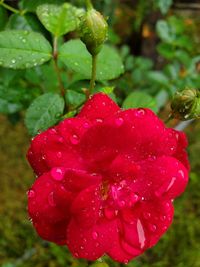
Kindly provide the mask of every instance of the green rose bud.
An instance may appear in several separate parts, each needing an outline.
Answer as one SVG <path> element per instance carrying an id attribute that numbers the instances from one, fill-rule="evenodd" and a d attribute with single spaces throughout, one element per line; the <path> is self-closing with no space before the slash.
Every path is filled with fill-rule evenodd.
<path id="1" fill-rule="evenodd" d="M 108 27 L 106 20 L 104 18 L 99 12 L 92 8 L 90 8 L 85 14 L 82 18 L 82 21 L 80 25 L 80 33 L 81 39 L 85 44 L 87 48 L 91 55 L 96 55 L 100 52 L 101 48 L 107 37 L 107 33 Z"/>
<path id="2" fill-rule="evenodd" d="M 200 117 L 200 94 L 199 90 L 193 89 L 186 89 L 184 90 L 176 93 L 172 101 L 171 107 L 172 109 L 172 116 L 175 118 L 183 120 L 187 120 L 191 119 L 198 118 Z"/>

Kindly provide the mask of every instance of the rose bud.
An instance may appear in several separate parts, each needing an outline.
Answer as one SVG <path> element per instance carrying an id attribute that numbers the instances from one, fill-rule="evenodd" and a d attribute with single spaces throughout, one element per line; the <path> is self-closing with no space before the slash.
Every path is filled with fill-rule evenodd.
<path id="1" fill-rule="evenodd" d="M 181 92 L 177 92 L 174 97 L 171 104 L 172 112 L 173 117 L 179 119 L 183 120 L 187 120 L 191 119 L 198 118 L 200 117 L 200 94 L 198 90 L 194 89 L 186 89 Z"/>
<path id="2" fill-rule="evenodd" d="M 81 39 L 85 44 L 88 50 L 92 55 L 96 55 L 100 52 L 101 48 L 107 37 L 107 32 L 108 26 L 106 21 L 102 15 L 99 12 L 92 8 L 90 8 L 85 14 L 82 18 L 82 22 L 80 26 L 80 31 Z"/>

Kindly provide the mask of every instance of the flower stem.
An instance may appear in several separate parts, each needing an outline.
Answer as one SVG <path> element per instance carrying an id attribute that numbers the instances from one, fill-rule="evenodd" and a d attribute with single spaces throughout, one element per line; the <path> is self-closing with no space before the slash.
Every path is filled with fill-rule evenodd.
<path id="1" fill-rule="evenodd" d="M 4 0 L 0 1 L 0 6 L 1 6 L 10 11 L 16 14 L 20 14 L 21 12 L 21 11 L 10 6 L 3 2 L 5 1 L 2 1 Z"/>
<path id="2" fill-rule="evenodd" d="M 65 95 L 65 91 L 63 82 L 62 81 L 61 74 L 58 64 L 58 38 L 56 37 L 54 37 L 53 44 L 53 55 L 54 63 L 54 67 L 57 77 L 59 85 L 61 95 L 63 96 Z"/>
<path id="3" fill-rule="evenodd" d="M 86 5 L 88 10 L 92 9 L 93 7 L 91 0 L 86 0 Z"/>
<path id="4" fill-rule="evenodd" d="M 96 76 L 97 59 L 97 55 L 93 55 L 92 58 L 92 70 L 90 84 L 89 91 L 89 95 L 91 95 L 95 86 Z"/>

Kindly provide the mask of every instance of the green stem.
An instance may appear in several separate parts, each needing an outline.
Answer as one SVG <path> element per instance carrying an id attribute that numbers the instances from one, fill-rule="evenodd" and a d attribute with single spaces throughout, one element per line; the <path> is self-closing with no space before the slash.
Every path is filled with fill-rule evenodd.
<path id="1" fill-rule="evenodd" d="M 65 95 L 65 91 L 63 82 L 62 81 L 60 69 L 58 65 L 58 38 L 56 37 L 54 37 L 53 44 L 53 55 L 54 63 L 54 67 L 57 77 L 59 85 L 61 95 L 63 96 Z"/>
<path id="2" fill-rule="evenodd" d="M 93 8 L 93 6 L 91 0 L 86 0 L 86 5 L 88 10 Z"/>
<path id="3" fill-rule="evenodd" d="M 92 58 L 92 71 L 90 84 L 89 91 L 89 95 L 91 95 L 95 86 L 96 76 L 97 59 L 97 55 L 93 55 Z"/>
<path id="4" fill-rule="evenodd" d="M 21 11 L 14 8 L 8 5 L 2 1 L 0 3 L 1 6 L 10 11 L 16 14 L 20 14 L 21 12 Z"/>

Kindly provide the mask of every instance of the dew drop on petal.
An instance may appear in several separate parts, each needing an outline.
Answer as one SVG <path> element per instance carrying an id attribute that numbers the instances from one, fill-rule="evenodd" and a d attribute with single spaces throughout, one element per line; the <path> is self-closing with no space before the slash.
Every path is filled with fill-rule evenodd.
<path id="1" fill-rule="evenodd" d="M 149 229 L 151 232 L 155 232 L 157 230 L 157 226 L 154 224 L 149 224 Z"/>
<path id="2" fill-rule="evenodd" d="M 178 171 L 178 172 L 181 176 L 183 179 L 184 177 L 185 176 L 183 171 L 181 170 Z"/>
<path id="3" fill-rule="evenodd" d="M 99 118 L 97 118 L 96 121 L 98 123 L 102 123 L 103 121 L 103 119 Z"/>
<path id="4" fill-rule="evenodd" d="M 92 234 L 93 239 L 96 240 L 98 238 L 98 234 L 95 230 Z"/>
<path id="5" fill-rule="evenodd" d="M 116 118 L 115 123 L 118 127 L 122 126 L 124 122 L 124 119 L 119 117 L 120 118 Z"/>
<path id="6" fill-rule="evenodd" d="M 74 256 L 78 258 L 79 256 L 80 255 L 76 252 L 75 251 Z"/>
<path id="7" fill-rule="evenodd" d="M 73 134 L 75 135 L 73 135 L 70 137 L 70 141 L 73 145 L 77 145 L 79 143 L 79 139 L 77 135 Z"/>
<path id="8" fill-rule="evenodd" d="M 31 189 L 29 190 L 28 190 L 27 194 L 29 198 L 34 198 L 35 196 L 35 191 Z"/>
<path id="9" fill-rule="evenodd" d="M 83 125 L 84 128 L 87 129 L 89 128 L 89 123 L 85 122 Z"/>
<path id="10" fill-rule="evenodd" d="M 64 177 L 64 173 L 65 174 L 63 170 L 60 168 L 53 168 L 51 171 L 51 175 L 53 179 L 57 181 L 61 181 Z"/>
<path id="11" fill-rule="evenodd" d="M 145 219 L 149 219 L 151 217 L 151 213 L 149 212 L 145 212 L 144 211 L 143 216 Z"/>
<path id="12" fill-rule="evenodd" d="M 160 220 L 163 221 L 167 220 L 166 219 L 166 217 L 167 216 L 164 215 L 160 216 Z"/>
<path id="13" fill-rule="evenodd" d="M 141 108 L 139 108 L 138 110 L 137 108 L 136 114 L 135 112 L 136 117 L 143 117 L 145 114 L 145 110 Z"/>
<path id="14" fill-rule="evenodd" d="M 57 158 L 62 158 L 62 152 L 58 151 L 60 152 L 57 152 Z"/>
<path id="15" fill-rule="evenodd" d="M 48 196 L 48 202 L 51 207 L 55 207 L 56 205 L 54 198 L 54 194 L 52 191 Z"/>

